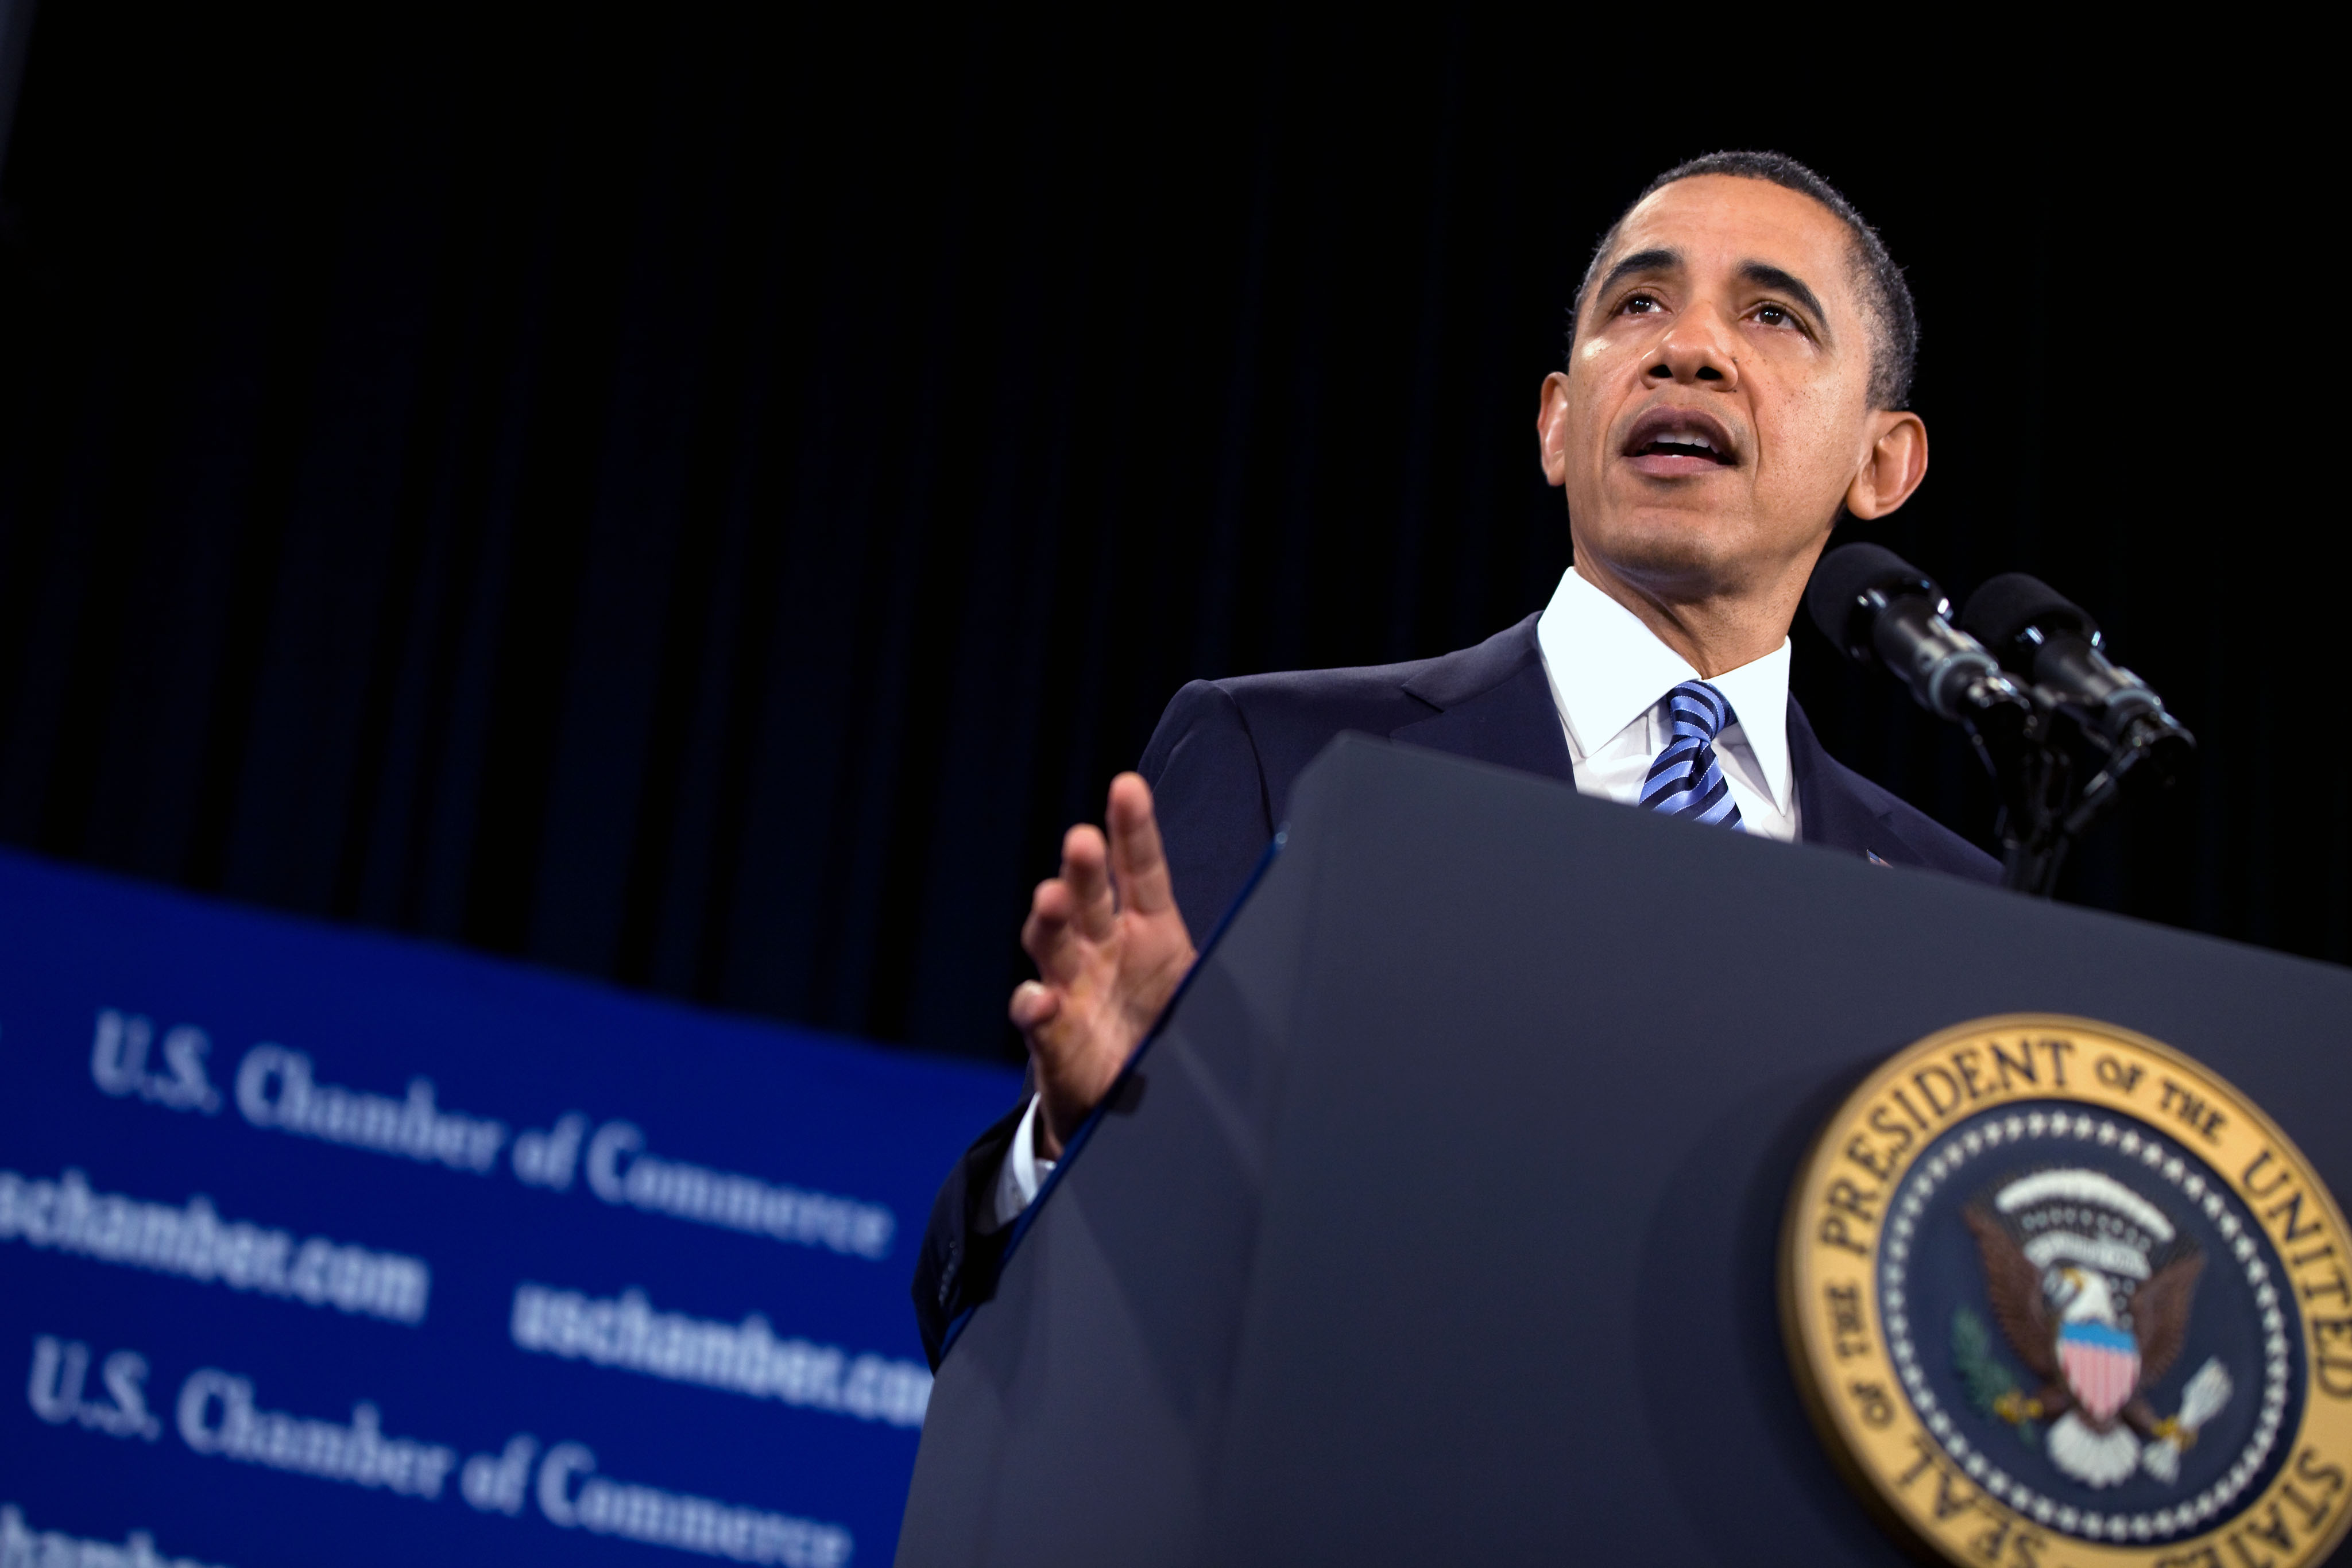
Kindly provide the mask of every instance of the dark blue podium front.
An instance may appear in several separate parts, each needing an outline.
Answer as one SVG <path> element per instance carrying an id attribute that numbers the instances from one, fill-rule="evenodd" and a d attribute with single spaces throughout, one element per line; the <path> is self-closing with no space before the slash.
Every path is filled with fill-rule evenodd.
<path id="1" fill-rule="evenodd" d="M 2337 1194 L 2352 1193 L 2352 973 L 1909 871 L 1648 817 L 1538 780 L 1349 737 L 1303 779 L 1285 846 L 1016 1235 L 996 1298 L 968 1320 L 936 1383 L 898 1552 L 903 1564 L 1549 1563 L 1895 1564 L 1907 1560 L 1839 1477 L 1807 1418 L 1782 1346 L 1774 1281 L 1782 1212 L 1798 1163 L 1838 1100 L 1887 1053 L 1962 1019 L 2030 1010 L 2120 1023 L 2190 1052 L 2271 1112 Z"/>

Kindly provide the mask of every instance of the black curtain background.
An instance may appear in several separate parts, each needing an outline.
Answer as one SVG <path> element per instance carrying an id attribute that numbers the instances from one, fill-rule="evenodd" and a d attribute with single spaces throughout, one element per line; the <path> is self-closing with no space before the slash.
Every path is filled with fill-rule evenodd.
<path id="1" fill-rule="evenodd" d="M 1188 677 L 1421 656 L 1472 643 L 1539 607 L 1569 559 L 1562 510 L 1538 476 L 1531 417 L 1588 247 L 1651 172 L 1716 145 L 1775 145 L 1817 164 L 1878 223 L 1919 295 L 1933 472 L 1919 499 L 1873 533 L 1964 593 L 1995 570 L 2035 570 L 2089 606 L 2204 743 L 2192 778 L 2098 835 L 2065 885 L 2075 901 L 2341 961 L 2352 953 L 2345 725 L 2294 676 L 2328 677 L 2329 587 L 2347 565 L 2324 330 L 2289 256 L 2322 242 L 2250 182 L 2286 132 L 2204 89 L 1947 74 L 1840 57 L 1809 32 L 1728 33 L 1692 57 L 1620 18 L 1323 24 L 1281 11 L 1215 37 L 1174 24 L 782 21 L 758 10 L 177 12 L 46 0 L 0 195 L 0 841 L 267 906 L 446 939 L 693 999 L 944 1051 L 1003 1056 L 1026 891 Z M 1981 841 L 1992 804 L 1958 738 L 1800 628 L 1796 688 L 1832 751 Z"/>

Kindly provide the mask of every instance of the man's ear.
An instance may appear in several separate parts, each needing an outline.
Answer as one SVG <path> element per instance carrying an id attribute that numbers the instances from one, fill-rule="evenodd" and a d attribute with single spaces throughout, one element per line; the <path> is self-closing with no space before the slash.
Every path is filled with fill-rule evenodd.
<path id="1" fill-rule="evenodd" d="M 1927 468 L 1928 450 L 1925 424 L 1915 413 L 1889 411 L 1874 415 L 1877 434 L 1845 496 L 1845 508 L 1857 519 L 1868 520 L 1885 516 L 1901 507 L 1923 482 Z"/>
<path id="2" fill-rule="evenodd" d="M 1555 371 L 1546 377 L 1540 389 L 1537 427 L 1539 444 L 1539 461 L 1549 484 L 1555 487 L 1564 485 L 1567 470 L 1566 444 L 1570 437 L 1568 416 L 1569 378 L 1564 372 Z"/>

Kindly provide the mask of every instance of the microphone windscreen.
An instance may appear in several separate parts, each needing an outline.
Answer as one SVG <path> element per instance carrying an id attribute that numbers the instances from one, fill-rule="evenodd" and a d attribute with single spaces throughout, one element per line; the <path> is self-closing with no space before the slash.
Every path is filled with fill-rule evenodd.
<path id="1" fill-rule="evenodd" d="M 2089 614 L 2037 578 L 2026 573 L 2014 572 L 1995 576 L 1982 584 L 1970 598 L 1959 620 L 1960 626 L 1991 649 L 2008 649 L 2029 626 L 2040 627 L 2043 632 L 2072 631 L 2089 638 L 2097 634 L 2098 626 Z"/>
<path id="2" fill-rule="evenodd" d="M 1874 590 L 1888 591 L 1888 598 L 1899 596 L 1891 591 L 1906 588 L 1938 601 L 1942 594 L 1922 572 L 1891 550 L 1874 543 L 1856 541 L 1828 551 L 1818 563 L 1807 591 L 1807 607 L 1816 625 L 1833 644 L 1849 653 L 1867 645 L 1867 634 L 1858 640 L 1852 634 L 1853 618 L 1864 595 Z"/>

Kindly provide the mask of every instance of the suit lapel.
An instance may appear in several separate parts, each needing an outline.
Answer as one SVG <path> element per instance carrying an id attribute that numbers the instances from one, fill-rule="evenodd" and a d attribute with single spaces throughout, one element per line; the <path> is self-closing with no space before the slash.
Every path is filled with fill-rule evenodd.
<path id="1" fill-rule="evenodd" d="M 1856 853 L 1886 864 L 1919 864 L 1919 857 L 1890 829 L 1890 812 L 1878 809 L 1851 788 L 1822 746 L 1793 695 L 1789 701 L 1789 729 L 1792 778 L 1800 808 L 1802 841 Z"/>
<path id="2" fill-rule="evenodd" d="M 1392 739 L 1571 783 L 1572 770 L 1559 711 L 1535 642 L 1536 617 L 1532 616 L 1478 646 L 1431 662 L 1404 683 L 1406 692 L 1441 710 L 1433 716 L 1402 726 L 1390 733 Z"/>

